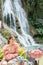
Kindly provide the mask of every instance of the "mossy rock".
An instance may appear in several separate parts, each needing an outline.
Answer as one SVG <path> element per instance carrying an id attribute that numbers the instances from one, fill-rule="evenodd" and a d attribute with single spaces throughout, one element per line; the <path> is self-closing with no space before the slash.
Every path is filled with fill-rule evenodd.
<path id="1" fill-rule="evenodd" d="M 9 30 L 3 30 L 2 34 L 4 38 L 5 37 L 7 40 L 11 35 L 11 34 Z"/>

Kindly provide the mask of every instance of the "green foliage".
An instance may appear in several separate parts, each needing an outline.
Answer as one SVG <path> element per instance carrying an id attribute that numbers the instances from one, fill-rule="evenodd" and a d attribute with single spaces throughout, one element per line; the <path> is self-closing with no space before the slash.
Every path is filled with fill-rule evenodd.
<path id="1" fill-rule="evenodd" d="M 3 50 L 4 49 L 0 48 L 0 59 L 4 58 L 3 57 Z"/>
<path id="2" fill-rule="evenodd" d="M 39 2 L 41 1 L 38 0 L 26 0 L 26 3 L 28 7 L 29 11 L 28 16 L 32 18 L 36 18 L 37 16 L 37 11 L 41 10 L 40 9 L 40 5 Z"/>
<path id="3" fill-rule="evenodd" d="M 11 35 L 11 34 L 8 30 L 4 30 L 2 33 L 3 37 L 5 37 L 7 40 Z"/>
<path id="4" fill-rule="evenodd" d="M 42 37 L 43 33 L 43 29 L 41 28 L 37 29 L 36 28 L 37 33 L 41 35 Z"/>
<path id="5" fill-rule="evenodd" d="M 19 48 L 19 54 L 18 55 L 22 57 L 23 56 L 25 60 L 26 58 L 26 50 L 22 47 L 23 48 Z"/>
<path id="6" fill-rule="evenodd" d="M 43 20 L 43 0 L 24 0 L 28 8 L 29 12 L 28 13 L 28 17 L 32 18 L 33 20 L 35 17 L 35 20 L 38 16 L 38 18 L 42 18 Z"/>
<path id="7" fill-rule="evenodd" d="M 30 19 L 30 24 L 35 28 L 36 34 L 32 37 L 37 38 L 39 39 L 37 40 L 43 40 L 43 19 L 35 19 L 37 20 L 33 19 Z"/>
<path id="8" fill-rule="evenodd" d="M 43 28 L 43 19 L 35 19 L 37 20 L 32 19 L 30 20 L 31 22 L 30 23 L 36 28 Z"/>

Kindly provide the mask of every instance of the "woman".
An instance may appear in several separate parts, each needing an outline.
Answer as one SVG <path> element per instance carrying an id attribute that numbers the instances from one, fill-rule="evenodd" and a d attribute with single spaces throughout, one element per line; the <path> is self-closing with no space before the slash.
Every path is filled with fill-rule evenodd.
<path id="1" fill-rule="evenodd" d="M 11 36 L 10 38 L 9 36 L 8 43 L 8 44 L 4 46 L 3 50 L 4 48 L 4 56 L 3 60 L 8 61 L 9 61 L 16 58 L 18 56 L 18 52 L 19 46 L 14 40 L 15 40 L 13 36 Z M 2 64 L 4 63 L 3 61 Z"/>

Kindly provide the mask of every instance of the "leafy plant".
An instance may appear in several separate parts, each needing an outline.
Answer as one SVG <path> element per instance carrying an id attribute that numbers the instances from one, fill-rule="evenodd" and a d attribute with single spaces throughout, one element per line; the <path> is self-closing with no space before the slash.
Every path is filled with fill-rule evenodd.
<path id="1" fill-rule="evenodd" d="M 26 50 L 22 47 L 23 48 L 19 48 L 19 54 L 17 55 L 22 56 L 26 59 L 26 51 L 25 53 Z"/>
<path id="2" fill-rule="evenodd" d="M 41 28 L 37 29 L 36 30 L 38 34 L 43 35 L 43 29 Z"/>
<path id="3" fill-rule="evenodd" d="M 4 49 L 0 48 L 0 59 L 4 58 L 3 57 L 3 50 Z"/>
<path id="4" fill-rule="evenodd" d="M 31 20 L 30 24 L 34 26 L 36 28 L 43 28 L 43 19 L 35 19 L 37 20 L 31 19 L 30 22 Z"/>

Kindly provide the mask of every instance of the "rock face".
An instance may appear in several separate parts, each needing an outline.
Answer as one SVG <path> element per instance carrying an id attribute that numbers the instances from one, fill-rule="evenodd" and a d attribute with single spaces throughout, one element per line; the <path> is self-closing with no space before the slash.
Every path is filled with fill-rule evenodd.
<path id="1" fill-rule="evenodd" d="M 0 1 L 0 20 L 2 20 L 2 11 L 1 0 Z"/>
<path id="2" fill-rule="evenodd" d="M 19 21 L 18 20 L 16 16 L 16 24 L 17 30 L 21 35 L 22 33 Z"/>
<path id="3" fill-rule="evenodd" d="M 2 46 L 7 43 L 7 41 L 0 33 L 0 45 Z"/>
<path id="4" fill-rule="evenodd" d="M 22 1 L 22 5 L 28 16 L 28 14 L 29 10 L 27 5 L 25 1 L 26 0 L 20 0 Z"/>
<path id="5" fill-rule="evenodd" d="M 1 26 L 2 29 L 3 27 L 3 21 L 4 21 L 2 9 L 2 0 L 0 0 L 0 21 L 2 21 Z"/>

